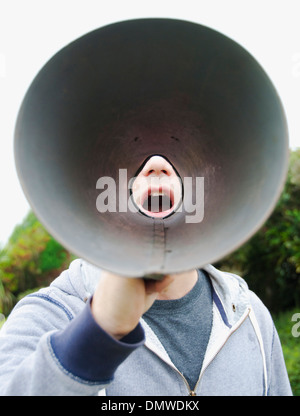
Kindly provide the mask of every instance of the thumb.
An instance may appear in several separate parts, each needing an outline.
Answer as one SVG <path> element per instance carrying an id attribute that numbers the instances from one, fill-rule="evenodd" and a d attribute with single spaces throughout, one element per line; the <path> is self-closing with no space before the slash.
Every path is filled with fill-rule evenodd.
<path id="1" fill-rule="evenodd" d="M 158 295 L 158 293 L 157 292 L 153 292 L 149 294 L 146 294 L 145 300 L 144 313 L 149 310 L 151 306 L 152 306 Z"/>
<path id="2" fill-rule="evenodd" d="M 150 308 L 160 293 L 161 293 L 168 288 L 170 284 L 174 281 L 174 278 L 168 275 L 165 275 L 163 279 L 158 281 L 156 280 L 144 280 L 145 284 L 145 292 L 146 296 L 145 301 L 145 308 L 144 313 Z"/>
<path id="3" fill-rule="evenodd" d="M 174 281 L 174 277 L 172 277 L 169 275 L 165 275 L 163 279 L 161 280 L 145 280 L 146 292 L 148 294 L 155 293 L 157 294 L 162 292 L 168 288 L 170 284 Z"/>

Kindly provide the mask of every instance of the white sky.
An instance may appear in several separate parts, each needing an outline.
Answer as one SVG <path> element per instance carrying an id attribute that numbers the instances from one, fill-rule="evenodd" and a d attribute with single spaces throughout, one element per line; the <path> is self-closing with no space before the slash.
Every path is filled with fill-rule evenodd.
<path id="1" fill-rule="evenodd" d="M 16 224 L 20 223 L 29 210 L 29 206 L 22 192 L 15 170 L 13 151 L 13 137 L 15 121 L 20 104 L 30 83 L 41 68 L 58 50 L 78 37 L 94 29 L 113 22 L 140 17 L 165 17 L 182 19 L 200 23 L 215 29 L 234 39 L 248 50 L 263 66 L 275 85 L 283 102 L 287 116 L 290 134 L 290 144 L 291 148 L 300 147 L 300 0 L 135 0 L 12 0 L 6 1 L 0 0 L 0 183 L 1 197 L 0 210 L 0 247 L 6 242 Z"/>

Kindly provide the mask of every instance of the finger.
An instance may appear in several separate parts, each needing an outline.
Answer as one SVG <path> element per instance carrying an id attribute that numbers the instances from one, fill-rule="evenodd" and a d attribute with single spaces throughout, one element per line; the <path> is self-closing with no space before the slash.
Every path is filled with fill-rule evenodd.
<path id="1" fill-rule="evenodd" d="M 174 278 L 169 275 L 167 275 L 161 280 L 145 280 L 145 284 L 146 292 L 147 295 L 154 293 L 159 293 L 166 289 L 174 280 Z"/>

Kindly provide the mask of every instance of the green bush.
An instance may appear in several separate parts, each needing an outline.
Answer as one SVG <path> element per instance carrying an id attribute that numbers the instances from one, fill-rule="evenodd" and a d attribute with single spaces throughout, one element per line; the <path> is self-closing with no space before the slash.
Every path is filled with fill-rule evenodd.
<path id="1" fill-rule="evenodd" d="M 38 263 L 41 273 L 44 274 L 50 271 L 60 269 L 61 267 L 66 261 L 69 255 L 67 251 L 52 237 L 50 237 L 46 244 L 45 248 L 40 254 Z"/>
<path id="2" fill-rule="evenodd" d="M 299 313 L 300 311 L 299 309 L 295 309 L 287 312 L 282 312 L 274 317 L 274 322 L 280 338 L 281 342 L 286 365 L 289 378 L 294 396 L 300 396 L 300 337 L 293 336 L 292 331 L 292 327 L 296 323 L 292 321 L 292 317 L 295 313 Z"/>
<path id="3" fill-rule="evenodd" d="M 291 153 L 289 173 L 282 195 L 273 213 L 260 230 L 244 245 L 238 250 L 216 264 L 218 268 L 240 274 L 247 282 L 249 286 L 263 301 L 272 312 L 277 313 L 283 310 L 288 310 L 300 306 L 300 205 L 300 149 Z"/>
<path id="4" fill-rule="evenodd" d="M 16 302 L 24 294 L 43 286 L 47 286 L 63 269 L 67 268 L 70 262 L 74 257 L 52 237 L 40 223 L 32 212 L 29 213 L 21 224 L 16 226 L 7 244 L 0 252 L 0 313 L 7 316 Z"/>

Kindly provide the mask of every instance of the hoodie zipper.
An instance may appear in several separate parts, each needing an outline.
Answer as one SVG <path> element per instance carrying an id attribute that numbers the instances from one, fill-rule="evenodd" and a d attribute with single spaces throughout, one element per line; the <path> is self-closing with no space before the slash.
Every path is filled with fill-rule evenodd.
<path id="1" fill-rule="evenodd" d="M 205 371 L 212 362 L 216 357 L 224 346 L 233 333 L 235 333 L 245 321 L 249 315 L 251 310 L 249 307 L 248 309 L 244 314 L 236 326 L 232 328 L 218 349 L 215 353 L 207 363 L 205 367 L 201 370 L 199 378 L 194 388 L 195 389 L 191 389 L 189 384 L 187 380 L 181 372 L 173 365 L 172 365 L 161 357 L 160 358 L 166 363 L 172 367 L 182 378 L 187 388 L 189 393 L 188 395 L 191 396 L 196 396 L 196 390 L 202 378 Z"/>
<path id="2" fill-rule="evenodd" d="M 241 318 L 237 325 L 235 327 L 231 328 L 231 330 L 226 337 L 223 342 L 215 353 L 207 363 L 201 370 L 199 378 L 194 388 L 193 395 L 197 395 L 196 394 L 195 392 L 202 378 L 205 371 L 212 362 L 216 357 L 224 346 L 231 336 L 233 334 L 238 330 L 248 317 L 250 313 L 251 309 L 249 307 L 248 309 Z"/>

